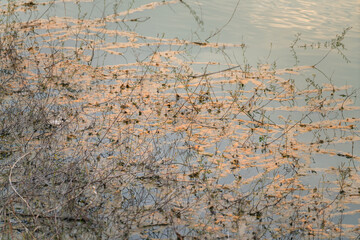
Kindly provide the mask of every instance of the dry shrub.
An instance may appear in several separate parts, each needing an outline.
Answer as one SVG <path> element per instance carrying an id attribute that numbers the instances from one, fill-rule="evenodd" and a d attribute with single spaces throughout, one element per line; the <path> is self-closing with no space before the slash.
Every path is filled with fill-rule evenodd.
<path id="1" fill-rule="evenodd" d="M 226 48 L 244 48 L 242 44 L 201 43 L 175 39 L 151 38 L 132 32 L 104 28 L 107 23 L 125 24 L 121 14 L 92 20 L 65 18 L 37 19 L 25 22 L 13 22 L 10 17 L 16 15 L 18 10 L 36 11 L 37 3 L 31 2 L 21 5 L 9 1 L 7 17 L 2 20 L 0 42 L 0 87 L 1 115 L 0 119 L 1 209 L 0 227 L 3 238 L 112 239 L 166 238 L 189 239 L 209 239 L 220 238 L 246 239 L 279 238 L 283 239 L 357 237 L 353 230 L 358 226 L 342 224 L 342 218 L 355 212 L 345 207 L 357 203 L 359 179 L 357 173 L 359 156 L 329 148 L 331 144 L 358 142 L 358 118 L 344 115 L 359 108 L 351 104 L 352 94 L 342 95 L 351 88 L 316 84 L 315 80 L 308 78 L 309 86 L 305 89 L 298 89 L 290 76 L 314 70 L 311 66 L 281 69 L 266 64 L 254 69 L 247 65 L 231 65 L 212 72 L 198 73 L 199 65 L 212 70 L 221 63 L 201 63 L 187 60 L 187 54 L 193 49 L 222 50 Z M 324 157 L 348 160 L 337 168 L 314 168 L 311 162 Z M 100 65 L 106 58 L 129 59 L 128 63 Z M 132 11 L 140 11 L 172 2 L 161 2 L 142 6 Z M 317 185 L 306 182 L 318 176 L 327 177 Z M 105 41 L 115 36 L 125 41 Z M 75 38 L 76 46 L 70 45 Z"/>

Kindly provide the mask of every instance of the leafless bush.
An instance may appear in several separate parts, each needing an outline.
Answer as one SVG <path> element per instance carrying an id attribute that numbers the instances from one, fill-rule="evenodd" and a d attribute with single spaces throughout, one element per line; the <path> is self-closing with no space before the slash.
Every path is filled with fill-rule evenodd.
<path id="1" fill-rule="evenodd" d="M 332 133 L 336 135 L 331 141 L 353 143 L 357 135 L 358 118 L 329 118 L 327 112 L 344 112 L 357 108 L 351 105 L 352 94 L 341 97 L 348 88 L 329 85 L 319 86 L 311 78 L 307 89 L 298 89 L 288 75 L 307 70 L 314 70 L 312 66 L 280 70 L 265 64 L 254 70 L 248 65 L 234 64 L 212 72 L 198 73 L 195 69 L 199 63 L 188 61 L 184 56 L 189 48 L 222 49 L 226 47 L 244 47 L 244 45 L 204 43 L 162 38 L 148 38 L 133 32 L 104 29 L 106 21 L 121 24 L 127 19 L 120 14 L 99 19 L 38 19 L 26 22 L 2 20 L 0 40 L 0 164 L 1 168 L 0 223 L 2 238 L 48 239 L 151 239 L 155 238 L 190 239 L 251 239 L 272 238 L 293 239 L 347 236 L 354 237 L 354 227 L 344 227 L 338 219 L 338 209 L 347 201 L 351 202 L 358 193 L 352 186 L 360 182 L 356 176 L 359 157 L 327 148 L 324 144 L 332 144 L 326 135 Z M 319 174 L 311 166 L 312 157 L 325 155 L 343 157 L 351 162 L 336 169 L 329 168 L 323 172 L 337 177 L 316 187 L 305 183 L 307 177 Z M 106 56 L 124 55 L 129 51 L 138 59 L 130 63 L 114 65 L 99 64 Z M 37 3 L 18 5 L 9 1 L 8 16 L 16 13 L 16 9 L 24 7 L 30 11 Z M 310 143 L 297 138 L 302 134 L 315 135 Z M 165 2 L 141 6 L 136 10 L 149 9 Z M 115 36 L 127 40 L 111 43 L 106 39 Z M 205 70 L 219 63 L 207 63 Z M 74 38 L 77 46 L 67 46 Z M 325 138 L 317 132 L 325 132 Z"/>

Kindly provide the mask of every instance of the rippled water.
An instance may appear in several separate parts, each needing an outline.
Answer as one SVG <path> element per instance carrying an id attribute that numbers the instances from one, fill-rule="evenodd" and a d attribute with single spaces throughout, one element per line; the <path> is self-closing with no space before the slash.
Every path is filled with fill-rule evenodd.
<path id="1" fill-rule="evenodd" d="M 202 42 L 207 39 L 211 42 L 246 43 L 246 60 L 255 67 L 257 63 L 271 62 L 275 61 L 279 67 L 289 67 L 296 63 L 289 47 L 296 38 L 295 35 L 301 34 L 298 46 L 306 44 L 329 41 L 342 32 L 344 28 L 351 27 L 344 41 L 346 48 L 343 52 L 350 62 L 344 61 L 342 57 L 334 51 L 318 66 L 324 72 L 331 72 L 332 82 L 336 85 L 350 84 L 356 88 L 360 88 L 360 4 L 358 0 L 340 1 L 312 1 L 308 0 L 288 1 L 232 0 L 222 1 L 220 5 L 218 1 L 188 0 L 174 4 L 167 5 L 150 10 L 139 11 L 132 14 L 132 18 L 138 18 L 143 22 L 135 24 L 129 23 L 129 29 L 134 29 L 138 33 L 148 36 L 163 36 Z M 76 7 L 70 2 L 58 2 L 56 7 L 52 9 L 46 14 L 60 16 L 84 16 L 89 19 L 97 18 L 118 11 L 124 11 L 130 7 L 134 8 L 149 2 L 147 1 L 106 1 L 83 1 L 80 8 Z M 324 48 L 316 49 L 306 49 L 295 47 L 296 52 L 299 59 L 298 65 L 311 65 L 317 63 L 329 50 Z M 220 55 L 203 52 L 196 59 L 200 61 L 222 60 L 225 64 L 229 62 Z M 243 53 L 238 50 L 229 51 L 239 62 L 243 61 L 242 57 Z M 222 30 L 212 38 L 207 38 L 220 29 Z M 324 82 L 328 81 L 320 78 L 317 81 Z"/>
<path id="2" fill-rule="evenodd" d="M 24 148 L 38 150 L 42 131 L 59 130 L 54 137 L 60 141 L 57 147 L 62 154 L 49 152 L 51 167 L 55 162 L 61 166 L 75 160 L 79 168 L 84 164 L 89 181 L 84 188 L 88 191 L 84 196 L 91 206 L 85 215 L 102 222 L 102 203 L 109 203 L 109 218 L 104 221 L 104 228 L 110 229 L 115 225 L 126 228 L 134 212 L 131 207 L 144 207 L 143 221 L 133 225 L 134 240 L 141 228 L 157 231 L 156 227 L 170 226 L 169 219 L 173 228 L 181 227 L 180 233 L 189 236 L 204 236 L 213 232 L 225 238 L 231 228 L 233 236 L 264 232 L 265 236 L 272 236 L 272 229 L 279 226 L 277 236 L 305 236 L 305 225 L 309 234 L 315 234 L 311 228 L 315 226 L 320 237 L 338 236 L 338 225 L 350 223 L 342 227 L 347 235 L 353 238 L 359 216 L 358 184 L 359 150 L 359 107 L 353 106 L 353 90 L 359 87 L 359 3 L 355 1 L 340 2 L 334 1 L 189 1 L 75 1 L 69 0 L 38 4 L 31 10 L 32 4 L 26 4 L 29 9 L 16 15 L 20 22 L 13 24 L 18 31 L 4 40 L 11 42 L 11 36 L 18 41 L 24 68 L 18 68 L 30 86 L 41 83 L 35 99 L 46 107 L 52 106 L 72 109 L 76 114 L 64 112 L 55 113 L 61 117 L 56 124 L 49 111 L 28 122 L 40 126 L 41 120 L 45 128 L 31 132 L 31 128 L 23 132 L 29 135 Z M 340 53 L 335 49 L 315 68 L 310 67 L 319 61 L 330 51 L 324 44 L 343 32 L 344 27 L 351 27 L 344 41 L 346 49 Z M 46 213 L 62 208 L 64 203 L 58 197 L 59 192 L 48 191 L 53 186 L 37 184 L 33 195 L 43 196 L 49 192 L 54 193 L 51 204 L 59 204 L 55 208 L 39 209 Z M 15 77 L 8 78 L 3 85 L 14 91 L 14 95 L 23 93 Z M 102 185 L 102 175 L 110 176 L 113 172 L 117 173 L 111 186 Z M 284 224 L 292 216 L 301 227 L 285 226 L 285 232 L 281 232 Z M 10 67 L 4 62 L 3 76 L 8 77 Z M 325 212 L 330 221 L 318 221 L 319 215 Z M 9 155 L 8 162 L 16 160 L 11 169 L 21 160 Z M 173 206 L 180 206 L 180 215 L 174 216 Z M 74 124 L 67 129 L 57 129 L 66 123 Z M 299 38 L 297 44 L 290 48 L 296 34 Z M 147 210 L 155 215 L 154 219 L 147 219 Z M 168 236 L 179 235 L 168 227 Z M 213 221 L 211 228 L 208 224 L 204 215 Z M 45 155 L 51 147 L 38 152 Z M 349 180 L 341 182 L 340 174 Z M 51 178 L 48 173 L 40 180 Z M 47 160 L 34 154 L 37 160 Z M 283 199 L 281 207 L 276 199 Z M 9 30 L 4 23 L 1 28 Z M 18 34 L 26 39 L 18 39 Z M 159 209 L 157 203 L 164 204 Z"/>
<path id="3" fill-rule="evenodd" d="M 350 84 L 357 88 L 360 86 L 360 4 L 358 0 L 342 1 L 312 1 L 308 0 L 298 1 L 262 1 L 258 0 L 252 1 L 242 0 L 236 9 L 233 17 L 229 23 L 222 29 L 221 33 L 208 40 L 214 42 L 245 43 L 247 47 L 246 56 L 251 64 L 255 65 L 260 61 L 277 61 L 278 65 L 287 67 L 295 63 L 289 50 L 289 46 L 295 39 L 295 35 L 300 33 L 303 43 L 324 42 L 334 38 L 346 27 L 352 27 L 345 40 L 346 49 L 344 53 L 352 63 L 346 63 L 335 51 L 319 66 L 322 70 L 332 72 L 334 83 L 341 85 L 345 83 Z M 212 33 L 226 24 L 231 17 L 237 4 L 238 0 L 228 0 L 223 2 L 213 1 L 183 1 L 193 9 L 196 14 L 192 15 L 189 9 L 182 4 L 174 6 L 157 9 L 156 13 L 140 13 L 144 16 L 151 16 L 150 20 L 137 29 L 146 34 L 156 35 L 164 33 L 166 36 L 193 39 L 199 41 L 206 39 Z M 328 49 L 305 50 L 297 49 L 300 64 L 309 65 L 316 63 L 325 55 Z M 239 61 L 241 61 L 242 52 L 237 52 Z M 203 25 L 199 24 L 194 15 L 202 21 Z M 204 60 L 209 56 L 202 55 Z"/>

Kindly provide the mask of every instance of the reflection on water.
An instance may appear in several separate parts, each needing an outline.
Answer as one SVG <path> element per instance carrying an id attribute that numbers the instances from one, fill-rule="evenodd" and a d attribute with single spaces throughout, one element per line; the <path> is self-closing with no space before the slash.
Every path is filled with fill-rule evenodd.
<path id="1" fill-rule="evenodd" d="M 301 37 L 304 43 L 323 42 L 335 37 L 342 29 L 351 26 L 352 28 L 347 37 L 346 46 L 351 51 L 344 51 L 352 63 L 348 64 L 335 54 L 328 59 L 322 66 L 322 70 L 334 72 L 332 81 L 336 84 L 346 83 L 359 88 L 360 68 L 360 6 L 359 2 L 354 0 L 348 1 L 267 1 L 241 1 L 232 20 L 222 31 L 221 35 L 211 40 L 226 42 L 245 42 L 248 48 L 246 56 L 250 62 L 254 65 L 260 61 L 269 61 L 276 60 L 279 66 L 287 66 L 294 63 L 288 48 L 297 33 L 301 33 Z M 220 9 L 217 1 L 200 2 L 200 7 L 193 4 L 194 9 L 200 9 L 205 23 L 204 27 L 205 31 L 197 31 L 201 39 L 206 39 L 212 31 L 218 29 L 228 21 L 238 1 L 236 0 L 222 2 Z M 308 51 L 297 49 L 298 56 L 302 64 L 309 65 L 314 64 L 315 60 L 326 54 L 327 49 Z M 195 32 L 197 28 L 195 24 L 188 27 Z M 242 52 L 236 52 L 239 61 L 241 61 Z M 268 57 L 270 51 L 270 60 Z"/>
<path id="2" fill-rule="evenodd" d="M 359 12 L 357 1 L 309 1 L 259 1 L 255 3 L 257 7 L 253 11 L 249 12 L 250 16 L 249 20 L 258 27 L 291 28 L 298 31 L 308 30 L 312 31 L 313 39 L 324 39 L 329 38 L 327 34 L 330 30 L 337 31 L 340 23 L 341 27 L 356 24 Z"/>
<path id="3" fill-rule="evenodd" d="M 206 8 L 206 4 L 199 4 L 193 9 L 192 2 L 164 1 L 140 3 L 131 1 L 122 4 L 115 2 L 58 1 L 43 5 L 32 2 L 1 6 L 7 17 L 1 20 L 0 57 L 1 143 L 0 147 L 1 181 L 1 232 L 6 237 L 57 238 L 119 239 L 220 238 L 245 239 L 278 238 L 283 239 L 357 237 L 359 196 L 359 107 L 354 104 L 356 94 L 350 86 L 333 84 L 328 77 L 324 83 L 317 81 L 317 75 L 327 75 L 311 65 L 281 68 L 274 64 L 264 63 L 252 66 L 247 62 L 237 62 L 237 57 L 228 53 L 245 51 L 247 44 L 187 39 L 139 31 L 155 23 L 151 20 L 160 11 L 174 12 L 184 7 L 189 17 L 202 16 L 196 9 Z M 268 10 L 274 15 L 268 23 L 282 28 L 286 21 L 294 27 L 308 24 L 317 13 L 304 10 L 304 2 L 264 2 L 257 8 L 258 14 L 249 21 L 255 25 Z M 286 10 L 281 19 L 275 14 L 278 7 Z M 303 87 L 296 84 L 296 79 L 304 81 Z M 340 46 L 343 40 L 339 38 L 333 44 Z M 35 17 L 25 20 L 33 12 Z"/>

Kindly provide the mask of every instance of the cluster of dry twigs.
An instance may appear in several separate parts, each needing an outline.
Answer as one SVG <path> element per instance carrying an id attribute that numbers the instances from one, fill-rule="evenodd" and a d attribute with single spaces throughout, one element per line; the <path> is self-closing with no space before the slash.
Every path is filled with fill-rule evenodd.
<path id="1" fill-rule="evenodd" d="M 345 210 L 348 203 L 358 203 L 359 190 L 353 187 L 360 182 L 357 172 L 359 158 L 350 152 L 343 152 L 329 148 L 333 144 L 359 142 L 358 119 L 345 114 L 357 108 L 351 104 L 352 94 L 345 94 L 350 87 L 320 86 L 311 79 L 306 89 L 298 89 L 290 77 L 300 72 L 314 71 L 314 67 L 301 67 L 280 70 L 264 64 L 253 70 L 242 64 L 235 64 L 210 72 L 195 72 L 199 65 L 209 69 L 221 63 L 200 63 L 186 60 L 187 48 L 220 49 L 245 45 L 202 43 L 173 39 L 144 37 L 134 32 L 105 29 L 106 23 L 126 24 L 122 14 L 106 16 L 102 19 L 41 18 L 29 21 L 15 21 L 19 9 L 36 10 L 37 3 L 31 1 L 21 5 L 9 0 L 0 23 L 0 227 L 1 237 L 5 239 L 71 239 L 75 238 L 90 239 L 249 239 L 278 238 L 282 239 L 355 237 L 356 224 L 343 225 L 341 219 L 355 212 Z M 348 161 L 337 168 L 314 169 L 311 162 L 323 156 L 339 157 Z M 98 63 L 104 59 L 118 56 L 121 60 L 128 51 L 138 58 L 134 61 L 115 65 Z M 156 2 L 132 10 L 150 9 L 171 2 Z M 330 176 L 314 185 L 306 181 L 325 175 Z M 126 40 L 117 42 L 105 41 L 115 36 Z M 312 140 L 304 142 L 299 136 L 313 135 Z M 147 57 L 139 58 L 145 52 Z"/>

